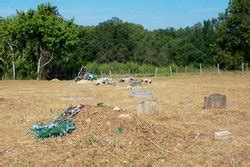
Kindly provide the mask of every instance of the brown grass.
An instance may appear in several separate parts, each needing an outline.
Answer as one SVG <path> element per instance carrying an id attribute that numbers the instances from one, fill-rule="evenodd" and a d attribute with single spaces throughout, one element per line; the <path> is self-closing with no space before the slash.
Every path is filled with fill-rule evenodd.
<path id="1" fill-rule="evenodd" d="M 219 75 L 201 75 L 165 77 L 153 79 L 153 84 L 146 87 L 153 93 L 153 98 L 161 103 L 161 107 L 167 114 L 163 116 L 140 117 L 134 116 L 130 119 L 117 119 L 118 114 L 125 112 L 136 112 L 137 105 L 141 100 L 131 97 L 131 92 L 124 83 L 117 86 L 109 86 L 105 85 L 97 86 L 93 83 L 75 84 L 71 81 L 0 81 L 0 165 L 8 165 L 55 166 L 85 165 L 90 166 L 109 165 L 144 165 L 163 166 L 167 165 L 180 166 L 250 166 L 250 75 L 231 74 Z M 35 122 L 47 122 L 60 113 L 62 109 L 70 105 L 76 105 L 81 103 L 88 104 L 89 107 L 78 114 L 75 120 L 77 130 L 67 136 L 40 141 L 26 133 Z M 203 110 L 203 97 L 213 93 L 221 93 L 227 95 L 227 109 Z M 233 138 L 226 140 L 217 140 L 213 139 L 213 132 L 227 129 L 233 134 Z M 114 135 L 112 131 L 118 126 L 122 126 L 124 130 L 121 135 Z M 109 106 L 117 106 L 127 111 L 114 112 Z M 104 103 L 108 107 L 93 107 L 100 102 Z M 202 133 L 199 140 L 194 139 L 196 132 Z M 108 141 L 112 141 L 111 145 Z"/>

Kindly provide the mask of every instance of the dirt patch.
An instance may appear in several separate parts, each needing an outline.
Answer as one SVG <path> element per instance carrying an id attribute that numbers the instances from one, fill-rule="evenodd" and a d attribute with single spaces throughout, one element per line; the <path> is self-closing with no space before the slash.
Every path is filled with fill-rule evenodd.
<path id="1" fill-rule="evenodd" d="M 78 84 L 86 84 L 95 83 L 93 81 L 85 80 L 81 80 L 76 82 Z"/>
<path id="2" fill-rule="evenodd" d="M 148 91 L 152 92 L 155 100 L 160 102 L 166 115 L 139 117 L 135 116 L 137 106 L 142 100 L 132 97 L 131 91 L 126 84 L 118 83 L 118 86 L 97 86 L 92 82 L 88 84 L 72 86 L 72 81 L 62 81 L 55 83 L 48 81 L 1 81 L 0 88 L 0 103 L 0 166 L 20 166 L 20 162 L 26 166 L 129 166 L 210 166 L 249 166 L 250 110 L 250 75 L 239 75 L 235 74 L 225 75 L 207 75 L 162 77 L 154 79 L 154 84 L 147 86 Z M 52 138 L 45 140 L 38 140 L 26 133 L 34 124 L 40 121 L 46 123 L 62 112 L 63 109 L 71 105 L 79 105 L 80 103 L 89 105 L 90 107 L 80 112 L 75 119 L 76 130 L 63 137 Z M 218 92 L 227 95 L 227 107 L 222 109 L 203 110 L 204 96 Z M 214 131 L 231 131 L 233 138 L 226 140 L 214 140 Z M 128 111 L 133 114 L 128 117 L 118 118 L 120 114 L 126 115 Z M 95 107 L 99 102 L 108 105 L 103 107 Z M 118 106 L 121 110 L 113 111 L 114 106 Z M 81 97 L 80 101 L 71 97 Z M 67 97 L 61 101 L 59 97 Z M 198 140 L 194 138 L 200 133 Z"/>
<path id="3" fill-rule="evenodd" d="M 0 103 L 3 103 L 5 100 L 5 98 L 0 98 Z"/>
<path id="4" fill-rule="evenodd" d="M 78 136 L 82 142 L 81 143 L 81 147 L 92 150 L 90 149 L 94 146 L 97 150 L 93 156 L 101 158 L 100 157 L 104 158 L 109 155 L 108 161 L 111 162 L 113 158 L 117 158 L 117 162 L 120 164 L 127 165 L 130 163 L 130 160 L 137 159 L 139 164 L 145 164 L 143 165 L 152 164 L 152 162 L 157 164 L 161 161 L 165 161 L 167 157 L 174 156 L 178 156 L 175 151 L 165 147 L 168 145 L 166 138 L 167 138 L 168 131 L 164 131 L 165 127 L 154 124 L 155 123 L 148 122 L 137 116 L 133 114 L 128 118 L 119 118 L 120 115 L 128 113 L 128 111 L 122 110 L 118 111 L 114 111 L 112 107 L 107 106 L 99 107 L 89 107 L 84 110 L 77 115 L 74 121 L 77 130 L 74 135 Z M 87 154 L 91 154 L 90 150 Z M 161 153 L 161 156 L 157 155 Z M 100 160 L 96 160 L 97 163 Z"/>

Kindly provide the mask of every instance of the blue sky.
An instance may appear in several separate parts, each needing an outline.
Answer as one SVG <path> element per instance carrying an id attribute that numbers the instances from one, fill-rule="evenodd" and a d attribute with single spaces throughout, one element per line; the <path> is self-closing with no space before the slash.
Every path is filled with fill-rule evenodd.
<path id="1" fill-rule="evenodd" d="M 70 18 L 74 17 L 77 24 L 86 25 L 95 25 L 113 17 L 117 17 L 125 21 L 131 22 L 143 25 L 146 28 L 151 30 L 161 28 L 173 27 L 178 28 L 188 26 L 192 26 L 193 24 L 206 19 L 217 17 L 219 13 L 224 11 L 228 4 L 228 0 L 49 0 L 0 0 L 0 16 L 4 16 L 4 17 L 15 14 L 16 10 L 26 10 L 30 8 L 35 8 L 38 4 L 46 2 L 51 2 L 52 4 L 57 6 L 61 15 L 66 18 Z"/>

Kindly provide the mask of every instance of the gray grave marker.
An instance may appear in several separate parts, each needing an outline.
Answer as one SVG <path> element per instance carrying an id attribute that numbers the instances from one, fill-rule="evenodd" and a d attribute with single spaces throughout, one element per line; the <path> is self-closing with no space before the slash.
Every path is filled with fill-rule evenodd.
<path id="1" fill-rule="evenodd" d="M 205 109 L 214 108 L 225 108 L 226 106 L 226 96 L 224 95 L 220 95 L 222 94 L 214 93 L 216 94 L 212 94 L 209 96 L 204 98 L 204 107 Z"/>
<path id="2" fill-rule="evenodd" d="M 160 103 L 156 101 L 146 101 L 139 103 L 137 109 L 137 115 L 143 116 L 148 115 L 156 115 L 163 114 L 165 113 L 161 110 Z"/>
<path id="3" fill-rule="evenodd" d="M 143 87 L 143 85 L 141 81 L 132 81 L 130 84 L 131 87 Z"/>

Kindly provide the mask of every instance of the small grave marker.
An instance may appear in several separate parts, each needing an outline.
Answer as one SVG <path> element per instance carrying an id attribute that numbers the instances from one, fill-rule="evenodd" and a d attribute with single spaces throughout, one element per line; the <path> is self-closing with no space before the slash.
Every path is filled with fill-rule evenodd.
<path id="1" fill-rule="evenodd" d="M 163 114 L 165 113 L 161 111 L 163 110 L 161 110 L 159 102 L 155 101 L 146 101 L 139 103 L 137 110 L 137 115 L 143 116 L 146 115 L 156 115 Z"/>
<path id="2" fill-rule="evenodd" d="M 214 93 L 216 94 L 212 94 L 209 96 L 204 98 L 204 107 L 205 109 L 214 108 L 225 108 L 226 106 L 226 96 L 224 95 L 220 95 L 222 94 Z"/>
<path id="3" fill-rule="evenodd" d="M 221 131 L 217 132 L 214 132 L 214 138 L 217 139 L 227 139 L 231 138 L 231 132 L 227 131 Z"/>
<path id="4" fill-rule="evenodd" d="M 135 87 L 143 87 L 143 85 L 141 81 L 132 81 L 130 84 L 130 85 L 132 88 Z"/>

